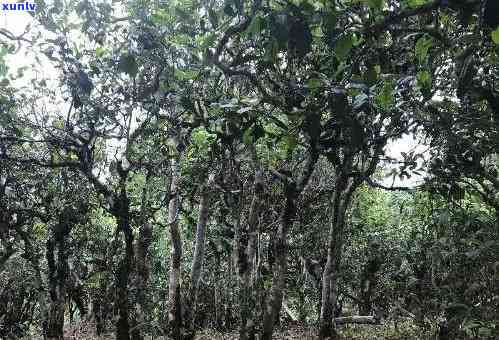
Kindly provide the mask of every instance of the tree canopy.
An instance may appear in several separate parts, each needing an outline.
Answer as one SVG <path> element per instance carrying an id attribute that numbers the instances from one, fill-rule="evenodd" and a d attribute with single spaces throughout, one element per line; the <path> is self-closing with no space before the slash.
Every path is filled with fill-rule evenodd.
<path id="1" fill-rule="evenodd" d="M 189 0 L 160 1 L 56 0 L 38 2 L 22 35 L 0 27 L 0 302 L 0 338 L 37 337 L 62 340 L 71 332 L 94 338 L 111 334 L 118 340 L 139 340 L 151 335 L 179 340 L 195 338 L 208 329 L 243 340 L 280 338 L 286 330 L 305 329 L 321 339 L 359 338 L 374 325 L 382 325 L 383 338 L 493 339 L 499 336 L 499 224 L 499 3 L 494 0 Z M 393 153 L 409 137 L 418 145 L 394 158 Z"/>

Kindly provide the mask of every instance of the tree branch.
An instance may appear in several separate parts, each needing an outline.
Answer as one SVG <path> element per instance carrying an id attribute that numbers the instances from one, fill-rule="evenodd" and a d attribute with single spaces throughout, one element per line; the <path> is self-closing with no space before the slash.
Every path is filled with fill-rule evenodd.
<path id="1" fill-rule="evenodd" d="M 368 27 L 363 32 L 368 35 L 371 34 L 379 34 L 388 27 L 392 25 L 396 24 L 407 18 L 430 12 L 439 8 L 450 6 L 443 3 L 442 0 L 434 0 L 419 7 L 406 9 L 398 13 L 391 13 L 381 21 L 374 24 Z M 466 5 L 470 5 L 470 6 L 479 4 L 481 0 L 472 0 L 466 2 Z"/>
<path id="2" fill-rule="evenodd" d="M 9 40 L 20 41 L 24 41 L 30 43 L 32 43 L 32 41 L 25 38 L 24 39 L 24 35 L 28 32 L 24 32 L 23 34 L 17 36 L 5 29 L 0 29 L 0 35 L 1 35 L 9 39 Z"/>
<path id="3" fill-rule="evenodd" d="M 374 181 L 370 178 L 366 178 L 366 183 L 370 186 L 374 188 L 378 188 L 389 191 L 402 191 L 413 192 L 417 190 L 419 188 L 417 187 L 412 188 L 408 187 L 393 186 L 389 187 L 385 186 Z"/>
<path id="4" fill-rule="evenodd" d="M 414 16 L 430 12 L 438 8 L 441 4 L 441 0 L 435 0 L 428 3 L 418 7 L 404 10 L 396 14 L 395 13 L 391 13 L 381 21 L 374 24 L 366 28 L 365 31 L 366 34 L 373 32 L 377 34 L 384 30 L 390 26 L 398 23 L 404 19 Z"/>

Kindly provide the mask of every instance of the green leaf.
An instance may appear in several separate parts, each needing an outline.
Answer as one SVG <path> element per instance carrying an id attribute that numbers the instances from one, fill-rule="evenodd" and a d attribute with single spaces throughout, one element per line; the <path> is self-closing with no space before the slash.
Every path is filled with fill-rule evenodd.
<path id="1" fill-rule="evenodd" d="M 286 146 L 287 152 L 290 153 L 295 149 L 298 144 L 298 143 L 297 139 L 294 136 L 288 135 L 284 137 L 283 140 Z"/>
<path id="2" fill-rule="evenodd" d="M 136 77 L 135 76 L 138 72 L 138 66 L 134 56 L 133 56 L 129 54 L 126 54 L 121 56 L 119 62 L 118 67 L 120 71 L 128 74 L 132 77 Z"/>
<path id="3" fill-rule="evenodd" d="M 361 35 L 360 38 L 355 34 L 352 34 L 352 41 L 353 47 L 356 47 L 360 45 L 364 42 L 364 39 Z"/>
<path id="4" fill-rule="evenodd" d="M 257 15 L 252 19 L 251 23 L 247 29 L 247 33 L 251 35 L 256 35 L 260 34 L 263 27 L 264 22 L 263 18 Z"/>
<path id="5" fill-rule="evenodd" d="M 253 133 L 253 129 L 251 127 L 247 129 L 246 129 L 243 134 L 243 143 L 246 145 L 250 145 L 254 143 Z"/>
<path id="6" fill-rule="evenodd" d="M 97 57 L 100 58 L 106 53 L 106 49 L 101 46 L 99 46 L 97 47 L 95 52 Z"/>
<path id="7" fill-rule="evenodd" d="M 367 0 L 368 5 L 372 8 L 375 9 L 379 10 L 383 9 L 385 2 L 385 0 Z"/>
<path id="8" fill-rule="evenodd" d="M 188 46 L 191 42 L 191 38 L 189 35 L 185 34 L 179 34 L 169 37 L 168 41 L 175 45 L 180 46 Z"/>
<path id="9" fill-rule="evenodd" d="M 491 32 L 491 36 L 494 43 L 498 45 L 499 45 L 499 25 L 495 30 Z"/>
<path id="10" fill-rule="evenodd" d="M 261 125 L 257 124 L 249 128 L 244 131 L 243 136 L 243 143 L 247 145 L 253 144 L 254 143 L 260 138 L 264 136 L 265 136 L 265 130 Z"/>
<path id="11" fill-rule="evenodd" d="M 57 119 L 52 122 L 52 126 L 57 129 L 63 129 L 64 127 L 64 120 L 60 118 Z"/>
<path id="12" fill-rule="evenodd" d="M 181 80 L 193 80 L 198 77 L 199 73 L 199 71 L 191 69 L 182 70 L 180 69 L 175 69 L 174 72 L 175 77 Z"/>
<path id="13" fill-rule="evenodd" d="M 414 8 L 419 7 L 429 2 L 427 1 L 429 0 L 407 0 L 407 4 L 410 8 Z"/>
<path id="14" fill-rule="evenodd" d="M 394 101 L 393 93 L 394 87 L 393 89 L 393 84 L 394 83 L 386 81 L 388 82 L 384 82 L 383 86 L 376 97 L 376 102 L 378 106 L 386 110 L 388 109 L 393 105 Z"/>
<path id="15" fill-rule="evenodd" d="M 197 129 L 196 130 L 192 132 L 192 140 L 193 144 L 197 146 L 201 146 L 206 142 L 207 138 L 207 133 L 205 130 Z"/>
<path id="16" fill-rule="evenodd" d="M 174 8 L 175 12 L 175 13 L 182 21 L 187 22 L 191 20 L 191 16 L 182 8 L 178 6 Z"/>
<path id="17" fill-rule="evenodd" d="M 427 38 L 423 36 L 416 42 L 415 49 L 415 53 L 418 60 L 420 64 L 424 64 L 426 61 L 429 49 L 433 46 L 433 41 L 429 38 Z"/>
<path id="18" fill-rule="evenodd" d="M 162 8 L 159 8 L 152 12 L 151 20 L 152 22 L 159 25 L 164 24 L 168 22 L 170 18 L 170 14 L 167 10 Z"/>
<path id="19" fill-rule="evenodd" d="M 312 29 L 312 33 L 313 37 L 318 38 L 322 38 L 324 37 L 324 33 L 322 27 L 320 26 L 316 26 Z"/>
<path id="20" fill-rule="evenodd" d="M 323 83 L 321 79 L 316 78 L 312 78 L 307 81 L 307 85 L 310 90 L 317 89 L 323 86 Z"/>
<path id="21" fill-rule="evenodd" d="M 191 136 L 192 140 L 192 143 L 200 150 L 205 150 L 212 144 L 213 144 L 216 139 L 216 135 L 215 134 L 211 134 L 202 127 L 201 127 L 194 129 Z"/>
<path id="22" fill-rule="evenodd" d="M 417 80 L 418 84 L 421 88 L 428 89 L 432 88 L 431 87 L 432 82 L 431 77 L 428 71 L 424 70 L 426 71 L 422 71 L 418 72 L 417 76 Z"/>
<path id="23" fill-rule="evenodd" d="M 208 48 L 213 46 L 216 40 L 216 35 L 213 33 L 208 33 L 207 35 L 203 37 L 201 44 L 201 48 L 204 49 Z"/>
<path id="24" fill-rule="evenodd" d="M 348 34 L 343 34 L 338 40 L 335 45 L 334 51 L 338 59 L 342 60 L 346 58 L 348 55 L 353 46 L 353 41 L 352 36 L 349 32 Z"/>

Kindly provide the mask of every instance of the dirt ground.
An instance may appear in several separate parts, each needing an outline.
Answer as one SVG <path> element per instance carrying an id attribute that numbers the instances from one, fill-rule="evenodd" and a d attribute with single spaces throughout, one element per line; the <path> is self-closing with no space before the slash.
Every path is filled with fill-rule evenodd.
<path id="1" fill-rule="evenodd" d="M 434 337 L 430 336 L 431 332 L 425 334 L 411 323 L 401 323 L 397 325 L 392 324 L 378 325 L 363 325 L 343 326 L 340 330 L 342 340 L 433 340 Z M 66 328 L 64 340 L 113 340 L 115 336 L 111 333 L 101 336 L 96 336 L 94 332 L 95 327 L 88 323 L 78 323 Z M 276 332 L 274 339 L 279 340 L 317 340 L 317 331 L 315 328 L 294 326 L 287 329 L 282 329 Z M 238 340 L 238 336 L 237 332 L 223 333 L 207 329 L 198 332 L 195 340 Z M 168 338 L 161 336 L 146 335 L 145 340 L 167 340 Z M 21 340 L 42 340 L 41 336 L 31 335 Z"/>
<path id="2" fill-rule="evenodd" d="M 376 326 L 370 325 L 345 326 L 340 329 L 341 338 L 345 340 L 434 340 L 430 334 L 424 334 L 412 324 L 401 324 L 396 326 L 392 324 L 390 325 L 380 325 Z M 317 335 L 317 329 L 313 328 L 308 328 L 294 327 L 290 329 L 280 331 L 275 334 L 274 339 L 279 340 L 314 340 L 318 339 Z M 195 340 L 238 340 L 237 333 L 229 334 L 223 334 L 207 330 L 199 333 Z"/>

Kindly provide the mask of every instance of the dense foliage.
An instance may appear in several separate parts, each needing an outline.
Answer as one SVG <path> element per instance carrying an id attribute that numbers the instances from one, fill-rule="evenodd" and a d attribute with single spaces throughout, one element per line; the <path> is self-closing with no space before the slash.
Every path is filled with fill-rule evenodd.
<path id="1" fill-rule="evenodd" d="M 113 333 L 117 340 L 136 340 L 159 335 L 177 340 L 192 339 L 204 329 L 238 333 L 239 339 L 269 339 L 296 325 L 311 329 L 321 339 L 336 339 L 359 332 L 350 324 L 394 325 L 399 338 L 437 336 L 439 340 L 467 338 L 493 339 L 499 336 L 499 3 L 494 0 L 186 0 L 156 1 L 60 0 L 38 2 L 29 27 L 21 36 L 0 28 L 0 334 L 0 338 L 35 337 L 62 339 L 76 324 L 97 336 Z M 418 141 L 419 146 L 395 159 L 392 152 L 409 136 Z M 28 62 L 18 69 L 10 65 L 19 57 Z M 412 328 L 407 334 L 398 328 Z"/>

